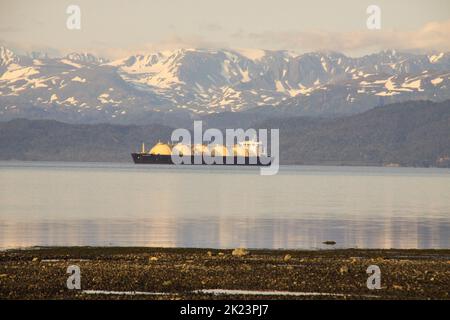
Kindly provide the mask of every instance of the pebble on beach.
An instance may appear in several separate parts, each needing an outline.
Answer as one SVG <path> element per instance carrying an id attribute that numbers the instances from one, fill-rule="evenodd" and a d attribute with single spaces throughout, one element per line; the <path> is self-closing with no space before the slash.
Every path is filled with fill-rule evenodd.
<path id="1" fill-rule="evenodd" d="M 249 251 L 243 248 L 237 248 L 233 250 L 232 253 L 233 256 L 245 256 L 249 254 Z"/>
<path id="2" fill-rule="evenodd" d="M 349 272 L 349 268 L 346 266 L 342 266 L 339 271 L 341 274 L 345 274 Z"/>
<path id="3" fill-rule="evenodd" d="M 293 257 L 289 254 L 286 254 L 283 259 L 286 263 L 287 262 L 291 260 L 292 258 Z"/>

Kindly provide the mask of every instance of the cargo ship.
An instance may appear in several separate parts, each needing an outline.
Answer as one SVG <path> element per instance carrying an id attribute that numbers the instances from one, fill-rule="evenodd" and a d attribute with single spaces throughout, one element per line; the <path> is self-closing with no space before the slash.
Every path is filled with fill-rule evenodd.
<path id="1" fill-rule="evenodd" d="M 143 142 L 140 152 L 131 154 L 135 164 L 163 164 L 168 165 L 172 164 L 191 165 L 223 165 L 246 166 L 269 166 L 271 163 L 271 158 L 266 153 L 260 142 L 254 141 L 243 141 L 229 148 L 223 145 L 206 145 L 202 144 L 188 145 L 179 143 L 177 144 L 163 143 L 159 142 L 147 151 Z M 174 163 L 172 155 L 183 157 L 182 163 Z"/>

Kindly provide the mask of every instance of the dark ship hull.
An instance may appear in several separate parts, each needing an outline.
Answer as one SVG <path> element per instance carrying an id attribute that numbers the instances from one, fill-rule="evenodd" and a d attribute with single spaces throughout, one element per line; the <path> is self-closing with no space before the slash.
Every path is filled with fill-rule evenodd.
<path id="1" fill-rule="evenodd" d="M 263 156 L 256 157 L 248 157 L 226 156 L 222 157 L 222 161 L 218 163 L 213 163 L 213 158 L 211 157 L 196 156 L 192 155 L 188 159 L 187 163 L 182 163 L 182 165 L 222 165 L 245 166 L 269 166 L 271 163 L 271 158 Z M 143 153 L 131 153 L 132 157 L 135 164 L 160 164 L 173 165 L 172 157 L 169 155 L 155 155 Z"/>

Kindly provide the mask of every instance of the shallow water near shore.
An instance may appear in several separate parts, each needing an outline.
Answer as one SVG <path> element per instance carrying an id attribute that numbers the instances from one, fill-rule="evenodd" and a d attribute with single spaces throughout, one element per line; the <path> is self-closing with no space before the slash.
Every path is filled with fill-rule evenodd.
<path id="1" fill-rule="evenodd" d="M 0 162 L 0 249 L 33 246 L 140 246 L 228 248 L 238 247 L 259 248 L 318 249 L 328 247 L 322 243 L 327 240 L 337 241 L 336 248 L 450 248 L 450 169 L 295 166 L 281 167 L 279 174 L 274 176 L 260 176 L 258 168 L 216 167 L 186 167 L 96 163 L 28 162 Z"/>

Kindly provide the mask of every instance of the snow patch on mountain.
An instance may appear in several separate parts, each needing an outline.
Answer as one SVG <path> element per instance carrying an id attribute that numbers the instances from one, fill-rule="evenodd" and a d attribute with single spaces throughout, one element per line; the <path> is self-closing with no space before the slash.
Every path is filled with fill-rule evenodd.
<path id="1" fill-rule="evenodd" d="M 77 68 L 81 68 L 82 66 L 81 64 L 77 63 L 74 62 L 68 59 L 62 59 L 61 62 L 67 65 Z"/>
<path id="2" fill-rule="evenodd" d="M 434 55 L 429 56 L 429 60 L 431 63 L 435 63 L 439 61 L 444 55 L 444 54 L 442 51 L 441 53 Z"/>
<path id="3" fill-rule="evenodd" d="M 19 62 L 19 58 L 10 50 L 2 46 L 0 46 L 0 66 L 6 66 L 12 63 L 17 63 Z"/>
<path id="4" fill-rule="evenodd" d="M 77 76 L 73 78 L 72 77 L 71 81 L 85 83 L 86 81 L 86 79 L 84 78 L 82 78 L 78 76 Z"/>
<path id="5" fill-rule="evenodd" d="M 17 69 L 13 67 L 14 68 L 9 68 L 0 78 L 0 80 L 6 81 L 10 81 L 12 83 L 21 80 L 27 79 L 31 76 L 39 73 L 39 72 L 36 68 L 32 67 L 23 67 L 25 68 L 18 67 Z"/>
<path id="6" fill-rule="evenodd" d="M 431 79 L 431 83 L 436 86 L 437 85 L 438 85 L 444 81 L 444 79 L 439 77 L 440 78 L 436 78 L 432 80 Z"/>
<path id="7" fill-rule="evenodd" d="M 262 106 L 309 115 L 335 114 L 360 112 L 376 105 L 407 100 L 428 99 L 439 101 L 450 98 L 449 82 L 450 60 L 448 54 L 422 55 L 410 54 L 389 50 L 354 59 L 336 52 L 316 52 L 301 54 L 283 51 L 212 49 L 182 49 L 133 55 L 110 62 L 86 53 L 74 53 L 61 58 L 48 58 L 44 53 L 30 56 L 17 56 L 10 50 L 0 46 L 0 103 L 14 114 L 31 110 L 35 112 L 58 113 L 77 112 L 77 116 L 86 119 L 102 119 L 141 118 L 141 114 L 151 112 L 188 112 L 194 114 L 203 114 L 227 111 L 237 112 Z M 11 106 L 15 106 L 13 113 Z"/>
<path id="8" fill-rule="evenodd" d="M 237 52 L 248 59 L 249 59 L 253 61 L 257 61 L 263 59 L 266 55 L 266 51 L 258 49 L 250 49 L 243 48 L 236 50 Z"/>
<path id="9" fill-rule="evenodd" d="M 403 84 L 404 89 L 405 88 L 409 88 L 419 90 L 424 90 L 422 89 L 421 88 L 421 80 L 419 79 L 417 80 L 416 80 Z"/>

